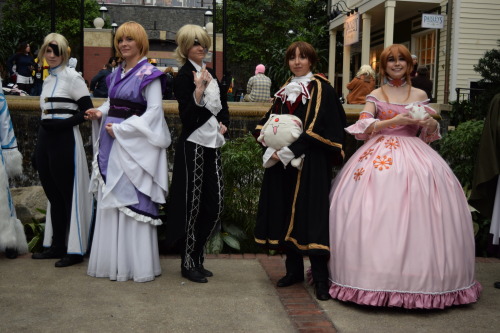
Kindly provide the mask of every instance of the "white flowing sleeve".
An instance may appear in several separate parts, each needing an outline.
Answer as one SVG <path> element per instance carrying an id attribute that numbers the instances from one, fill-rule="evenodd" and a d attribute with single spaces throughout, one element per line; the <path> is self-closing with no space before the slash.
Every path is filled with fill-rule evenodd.
<path id="1" fill-rule="evenodd" d="M 142 116 L 133 116 L 125 120 L 119 124 L 113 124 L 113 130 L 115 137 L 115 142 L 113 146 L 120 161 L 120 164 L 127 177 L 138 190 L 147 195 L 155 202 L 161 203 L 165 202 L 165 196 L 168 190 L 168 166 L 166 149 L 171 143 L 171 136 L 165 120 L 162 104 L 161 84 L 159 78 L 147 85 L 143 93 L 147 101 L 147 108 L 145 112 Z"/>

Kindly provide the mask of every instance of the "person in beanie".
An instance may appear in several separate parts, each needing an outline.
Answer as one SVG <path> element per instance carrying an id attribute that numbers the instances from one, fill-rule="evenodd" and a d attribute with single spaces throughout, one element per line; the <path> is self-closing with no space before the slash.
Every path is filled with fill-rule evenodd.
<path id="1" fill-rule="evenodd" d="M 244 98 L 244 101 L 249 102 L 270 102 L 271 79 L 265 75 L 265 67 L 262 63 L 256 66 L 255 75 L 250 78 L 247 84 L 247 93 Z"/>

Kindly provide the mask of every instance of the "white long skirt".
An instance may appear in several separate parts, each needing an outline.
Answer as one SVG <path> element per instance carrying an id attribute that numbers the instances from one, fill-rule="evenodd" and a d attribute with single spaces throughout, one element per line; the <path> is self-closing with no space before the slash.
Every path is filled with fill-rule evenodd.
<path id="1" fill-rule="evenodd" d="M 107 277 L 111 280 L 124 281 L 132 279 L 136 282 L 146 282 L 151 281 L 161 274 L 157 237 L 157 228 L 151 224 L 137 221 L 117 209 L 101 209 L 98 203 L 96 221 L 87 275 L 95 277 Z M 97 203 L 101 202 L 102 193 L 99 188 Z"/>

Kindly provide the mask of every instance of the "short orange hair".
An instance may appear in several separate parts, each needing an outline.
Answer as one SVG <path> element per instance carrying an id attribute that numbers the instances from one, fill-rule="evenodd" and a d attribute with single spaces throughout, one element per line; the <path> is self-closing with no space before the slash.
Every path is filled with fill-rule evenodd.
<path id="1" fill-rule="evenodd" d="M 393 44 L 393 45 L 386 47 L 382 52 L 380 56 L 380 65 L 379 69 L 380 79 L 382 80 L 388 76 L 386 72 L 386 68 L 389 56 L 392 55 L 395 59 L 401 55 L 407 63 L 407 68 L 406 72 L 405 77 L 407 83 L 411 83 L 411 79 L 410 74 L 413 69 L 413 62 L 410 51 L 402 44 Z"/>

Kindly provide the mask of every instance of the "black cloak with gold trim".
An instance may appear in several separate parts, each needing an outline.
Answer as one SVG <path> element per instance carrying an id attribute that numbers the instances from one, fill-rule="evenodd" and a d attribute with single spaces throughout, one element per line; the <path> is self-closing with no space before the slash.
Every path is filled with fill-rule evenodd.
<path id="1" fill-rule="evenodd" d="M 292 113 L 302 120 L 304 131 L 296 141 L 288 147 L 296 157 L 305 156 L 301 171 L 289 165 L 285 168 L 283 164 L 279 163 L 265 170 L 260 196 L 255 231 L 254 229 L 255 242 L 277 250 L 287 244 L 307 254 L 322 254 L 329 253 L 329 194 L 331 183 L 333 166 L 342 163 L 346 121 L 345 112 L 334 89 L 326 79 L 319 75 L 314 75 L 308 87 L 311 97 L 305 104 L 301 103 Z M 253 134 L 257 135 L 271 114 L 290 114 L 288 107 L 277 97 L 272 107 L 260 121 Z"/>
<path id="2" fill-rule="evenodd" d="M 500 94 L 496 94 L 491 101 L 489 111 L 486 117 L 483 130 L 478 153 L 475 165 L 471 194 L 469 200 L 469 204 L 478 210 L 484 217 L 491 218 L 492 216 L 498 177 L 500 172 Z"/>

